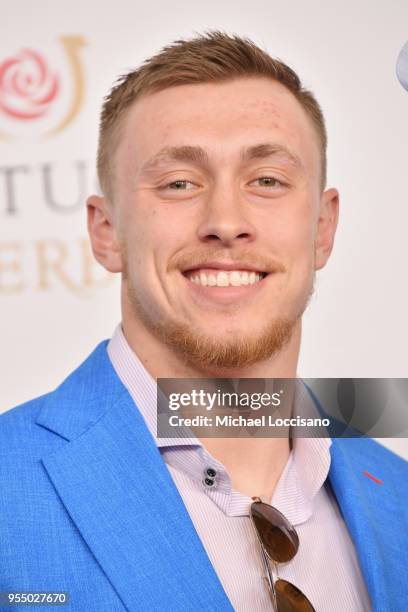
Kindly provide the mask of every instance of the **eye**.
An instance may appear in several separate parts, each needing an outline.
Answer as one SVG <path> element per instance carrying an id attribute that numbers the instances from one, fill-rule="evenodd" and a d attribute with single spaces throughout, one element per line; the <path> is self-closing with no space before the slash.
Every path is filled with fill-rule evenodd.
<path id="1" fill-rule="evenodd" d="M 255 186 L 265 187 L 272 188 L 280 187 L 284 186 L 284 183 L 276 178 L 272 176 L 264 176 L 258 178 L 250 184 L 255 184 Z"/>
<path id="2" fill-rule="evenodd" d="M 184 180 L 176 180 L 171 182 L 160 187 L 160 189 L 170 189 L 176 191 L 183 191 L 188 190 L 194 188 L 194 184 L 190 181 Z"/>

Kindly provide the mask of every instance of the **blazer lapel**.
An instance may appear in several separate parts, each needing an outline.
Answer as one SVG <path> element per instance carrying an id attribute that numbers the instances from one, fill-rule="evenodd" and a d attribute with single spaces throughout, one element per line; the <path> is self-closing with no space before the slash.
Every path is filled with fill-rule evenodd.
<path id="1" fill-rule="evenodd" d="M 406 501 L 406 470 L 401 469 L 403 461 L 368 438 L 360 438 L 342 439 L 334 439 L 331 448 L 331 466 L 329 474 L 330 482 L 355 545 L 360 564 L 373 605 L 373 610 L 377 611 L 405 609 L 408 601 L 408 560 L 405 513 Z M 374 481 L 364 473 L 367 472 L 380 480 L 382 484 Z"/>
<path id="2" fill-rule="evenodd" d="M 140 610 L 141 601 L 144 609 L 223 610 L 232 611 L 232 607 L 213 568 L 169 472 L 139 412 L 111 366 L 104 342 L 79 369 L 52 395 L 40 414 L 37 423 L 57 433 L 69 442 L 57 453 L 41 459 L 45 468 L 70 516 L 128 610 Z"/>

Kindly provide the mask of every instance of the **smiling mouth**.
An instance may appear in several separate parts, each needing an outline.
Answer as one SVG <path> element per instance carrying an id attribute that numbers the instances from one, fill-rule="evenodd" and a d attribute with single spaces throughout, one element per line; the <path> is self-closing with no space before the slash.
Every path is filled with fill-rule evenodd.
<path id="1" fill-rule="evenodd" d="M 235 287 L 246 286 L 256 284 L 263 280 L 268 274 L 264 272 L 258 272 L 247 270 L 230 270 L 208 269 L 195 269 L 183 273 L 185 277 L 197 285 L 213 287 Z"/>

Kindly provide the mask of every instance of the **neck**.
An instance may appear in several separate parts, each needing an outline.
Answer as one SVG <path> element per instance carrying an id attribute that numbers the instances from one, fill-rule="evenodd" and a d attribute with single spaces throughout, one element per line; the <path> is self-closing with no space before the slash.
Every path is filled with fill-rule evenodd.
<path id="1" fill-rule="evenodd" d="M 245 367 L 214 372 L 209 373 L 199 366 L 188 364 L 178 355 L 152 335 L 142 324 L 124 312 L 122 327 L 128 343 L 154 379 L 161 378 L 295 378 L 300 347 L 301 329 L 301 321 L 296 324 L 290 339 L 280 352 L 266 361 Z M 211 455 L 225 466 L 231 478 L 233 488 L 251 497 L 258 496 L 269 502 L 290 454 L 289 436 L 282 438 L 201 438 L 202 443 Z"/>

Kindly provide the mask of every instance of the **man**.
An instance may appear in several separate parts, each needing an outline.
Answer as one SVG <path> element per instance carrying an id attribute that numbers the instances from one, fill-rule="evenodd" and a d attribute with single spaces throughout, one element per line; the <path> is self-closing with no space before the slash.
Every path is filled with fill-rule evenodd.
<path id="1" fill-rule="evenodd" d="M 156 378 L 295 378 L 301 338 L 301 318 L 312 291 L 315 272 L 325 266 L 332 249 L 338 214 L 338 192 L 326 187 L 326 133 L 322 113 L 313 95 L 302 88 L 296 73 L 247 40 L 217 32 L 172 44 L 119 81 L 103 105 L 97 166 L 103 195 L 88 198 L 88 228 L 95 258 L 109 271 L 122 274 L 122 322 L 109 343 L 104 342 L 56 391 L 8 412 L 0 418 L 1 532 L 0 591 L 67 591 L 70 611 L 156 610 L 269 610 L 366 611 L 405 610 L 408 602 L 406 532 L 407 464 L 371 439 L 251 438 L 160 439 L 156 434 Z M 299 548 L 291 560 L 268 569 L 249 512 L 255 496 L 279 510 L 297 533 Z M 295 598 L 283 605 L 269 590 L 265 575 L 291 583 Z M 365 471 L 376 476 L 381 485 L 363 475 Z M 296 604 L 298 592 L 304 606 Z"/>

